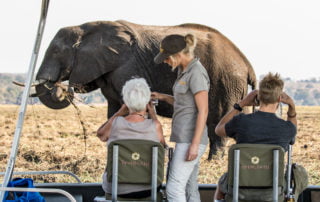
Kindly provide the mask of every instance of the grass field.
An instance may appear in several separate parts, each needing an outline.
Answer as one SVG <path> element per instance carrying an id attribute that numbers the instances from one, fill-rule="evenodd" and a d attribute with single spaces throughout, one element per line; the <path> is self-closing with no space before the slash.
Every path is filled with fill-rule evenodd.
<path id="1" fill-rule="evenodd" d="M 18 154 L 16 161 L 15 171 L 32 171 L 65 170 L 70 171 L 78 175 L 83 182 L 101 182 L 101 176 L 104 171 L 106 160 L 106 146 L 96 136 L 96 130 L 106 119 L 107 106 L 78 106 L 79 110 L 71 106 L 63 110 L 52 110 L 40 105 L 29 105 L 25 118 Z M 320 185 L 320 106 L 314 107 L 297 107 L 298 119 L 298 133 L 296 143 L 293 148 L 293 161 L 304 166 L 307 170 L 309 174 L 309 184 L 316 185 Z M 0 105 L 0 172 L 4 172 L 9 158 L 19 110 L 19 106 L 9 105 Z M 201 161 L 199 180 L 200 183 L 217 183 L 219 177 L 227 168 L 227 148 L 235 142 L 231 139 L 227 139 L 225 148 L 221 150 L 211 161 L 206 161 L 208 149 Z M 47 175 L 49 176 L 32 177 L 38 182 L 76 182 L 70 177 L 62 175 Z M 159 117 L 164 129 L 165 136 L 168 142 L 171 129 L 171 119 Z M 174 146 L 171 142 L 169 145 Z"/>

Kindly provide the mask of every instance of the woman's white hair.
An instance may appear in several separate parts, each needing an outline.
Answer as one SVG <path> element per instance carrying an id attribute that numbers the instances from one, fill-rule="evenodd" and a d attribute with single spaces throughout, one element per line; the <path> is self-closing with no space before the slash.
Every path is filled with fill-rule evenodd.
<path id="1" fill-rule="evenodd" d="M 144 78 L 133 78 L 135 79 L 128 80 L 125 84 L 122 89 L 123 100 L 126 105 L 131 112 L 137 112 L 142 111 L 146 109 L 146 106 L 150 100 L 151 93 L 150 88 Z"/>

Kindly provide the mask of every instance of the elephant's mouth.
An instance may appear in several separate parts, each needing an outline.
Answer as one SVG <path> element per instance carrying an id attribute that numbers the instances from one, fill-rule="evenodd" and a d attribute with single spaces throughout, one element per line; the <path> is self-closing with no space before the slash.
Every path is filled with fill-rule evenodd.
<path id="1" fill-rule="evenodd" d="M 47 81 L 35 86 L 36 94 L 32 94 L 31 96 L 34 97 L 38 97 L 41 102 L 48 107 L 52 109 L 61 109 L 65 108 L 70 105 L 74 97 L 74 93 L 72 89 L 69 85 L 64 84 L 60 82 L 56 82 L 56 83 L 49 81 Z"/>

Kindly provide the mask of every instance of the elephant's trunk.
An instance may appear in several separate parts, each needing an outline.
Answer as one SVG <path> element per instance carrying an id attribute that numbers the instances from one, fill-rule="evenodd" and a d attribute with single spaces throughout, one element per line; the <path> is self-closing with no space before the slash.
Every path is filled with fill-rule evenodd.
<path id="1" fill-rule="evenodd" d="M 45 81 L 47 82 L 35 86 L 36 92 L 37 93 L 30 96 L 35 97 L 39 97 L 40 101 L 46 106 L 52 109 L 62 109 L 68 106 L 69 106 L 73 99 L 74 95 L 72 88 L 67 85 L 63 84 L 59 82 L 54 83 L 49 81 Z"/>

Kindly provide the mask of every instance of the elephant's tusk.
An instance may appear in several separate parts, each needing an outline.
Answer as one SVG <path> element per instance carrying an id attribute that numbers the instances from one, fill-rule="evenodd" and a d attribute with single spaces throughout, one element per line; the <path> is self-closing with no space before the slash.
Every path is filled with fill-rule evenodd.
<path id="1" fill-rule="evenodd" d="M 12 81 L 12 83 L 16 85 L 21 87 L 25 87 L 25 85 L 26 84 L 22 83 L 16 81 Z"/>
<path id="2" fill-rule="evenodd" d="M 39 97 L 46 94 L 46 92 L 43 92 L 39 94 L 35 93 L 29 95 L 29 97 Z"/>
<path id="3" fill-rule="evenodd" d="M 107 46 L 108 49 L 118 55 L 119 55 L 119 52 L 115 49 L 109 46 Z"/>
<path id="4" fill-rule="evenodd" d="M 21 87 L 25 87 L 25 84 L 20 82 L 14 81 L 11 82 L 16 85 Z M 39 85 L 40 85 L 46 82 L 47 81 L 41 81 L 43 82 L 38 81 L 35 83 L 31 84 L 31 88 L 32 87 Z"/>

